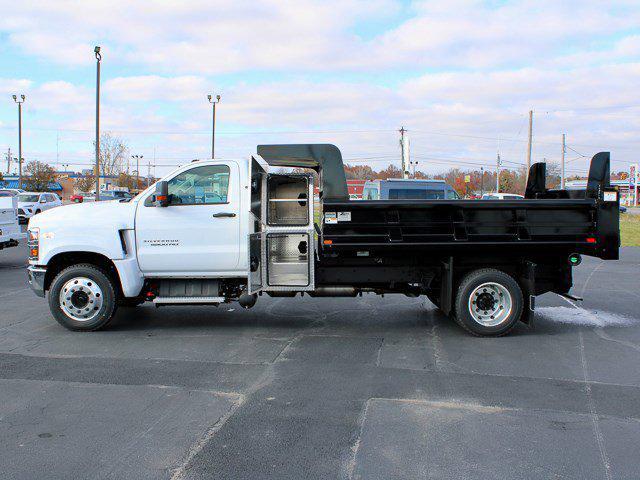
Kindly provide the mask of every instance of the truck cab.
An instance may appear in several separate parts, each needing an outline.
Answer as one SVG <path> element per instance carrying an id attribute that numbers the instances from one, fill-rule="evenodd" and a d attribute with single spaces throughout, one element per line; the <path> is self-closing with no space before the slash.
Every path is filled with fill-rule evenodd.
<path id="1" fill-rule="evenodd" d="M 95 330 L 106 326 L 118 308 L 134 306 L 147 301 L 157 305 L 218 305 L 236 301 L 246 308 L 252 307 L 260 295 L 292 297 L 297 295 L 334 296 L 393 293 L 426 297 L 475 335 L 500 335 L 509 331 L 517 321 L 529 321 L 536 296 L 551 290 L 569 296 L 572 268 L 584 253 L 606 259 L 617 258 L 619 243 L 617 193 L 608 186 L 608 156 L 593 157 L 594 182 L 583 198 L 571 198 L 563 191 L 552 191 L 545 188 L 543 166 L 533 166 L 526 199 L 515 202 L 470 201 L 457 199 L 350 200 L 340 153 L 334 145 L 263 145 L 249 159 L 196 161 L 180 167 L 136 197 L 109 202 L 80 203 L 49 210 L 31 219 L 28 231 L 30 285 L 37 295 L 47 297 L 54 319 L 71 330 Z M 320 187 L 316 201 L 314 183 Z"/>

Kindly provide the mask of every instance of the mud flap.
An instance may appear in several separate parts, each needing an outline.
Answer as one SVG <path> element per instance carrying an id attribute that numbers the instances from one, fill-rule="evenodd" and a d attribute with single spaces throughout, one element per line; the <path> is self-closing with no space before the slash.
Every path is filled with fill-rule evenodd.
<path id="1" fill-rule="evenodd" d="M 445 315 L 449 315 L 452 311 L 453 293 L 453 257 L 449 257 L 446 261 L 442 262 L 442 277 L 440 293 L 440 309 Z"/>
<path id="2" fill-rule="evenodd" d="M 524 323 L 532 326 L 534 318 L 536 293 L 535 288 L 535 270 L 536 264 L 530 261 L 524 261 L 524 271 L 522 276 L 520 279 L 520 284 L 523 291 L 523 302 L 524 302 L 522 315 L 520 320 Z"/>

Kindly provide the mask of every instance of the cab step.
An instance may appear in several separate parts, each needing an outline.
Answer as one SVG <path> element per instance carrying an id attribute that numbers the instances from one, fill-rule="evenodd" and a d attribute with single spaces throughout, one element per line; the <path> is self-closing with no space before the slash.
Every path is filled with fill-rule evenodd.
<path id="1" fill-rule="evenodd" d="M 225 302 L 225 298 L 217 296 L 207 296 L 209 297 L 202 296 L 198 297 L 186 296 L 182 296 L 180 297 L 176 296 L 174 297 L 157 297 L 153 299 L 153 303 L 165 305 L 170 304 L 219 304 Z"/>

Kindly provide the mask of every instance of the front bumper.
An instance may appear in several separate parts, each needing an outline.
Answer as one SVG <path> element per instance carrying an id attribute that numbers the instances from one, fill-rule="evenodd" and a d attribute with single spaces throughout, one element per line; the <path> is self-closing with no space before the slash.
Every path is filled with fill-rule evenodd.
<path id="1" fill-rule="evenodd" d="M 31 288 L 37 296 L 41 297 L 45 297 L 44 283 L 46 271 L 46 268 L 42 267 L 34 266 L 27 267 L 28 275 L 28 281 Z"/>

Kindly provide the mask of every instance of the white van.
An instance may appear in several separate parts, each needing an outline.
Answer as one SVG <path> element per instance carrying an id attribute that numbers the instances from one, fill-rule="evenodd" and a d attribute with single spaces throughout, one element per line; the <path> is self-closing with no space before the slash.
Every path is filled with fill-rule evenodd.
<path id="1" fill-rule="evenodd" d="M 17 196 L 0 196 L 0 249 L 16 246 L 18 245 L 18 241 L 22 236 L 18 220 L 17 211 Z"/>

